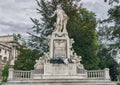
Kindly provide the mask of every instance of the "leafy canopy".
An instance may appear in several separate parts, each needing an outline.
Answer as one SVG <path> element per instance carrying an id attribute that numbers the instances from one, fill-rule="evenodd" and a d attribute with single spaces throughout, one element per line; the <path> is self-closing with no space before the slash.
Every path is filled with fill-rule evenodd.
<path id="1" fill-rule="evenodd" d="M 37 51 L 33 50 L 20 48 L 21 49 L 17 49 L 20 51 L 20 55 L 19 53 L 18 58 L 15 62 L 14 69 L 19 70 L 33 70 L 34 68 L 35 60 L 39 58 L 41 56 Z"/>

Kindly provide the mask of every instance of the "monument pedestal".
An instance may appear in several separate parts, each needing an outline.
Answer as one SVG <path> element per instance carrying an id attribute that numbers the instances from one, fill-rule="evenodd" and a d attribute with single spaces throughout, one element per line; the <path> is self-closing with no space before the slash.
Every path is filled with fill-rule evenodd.
<path id="1" fill-rule="evenodd" d="M 86 70 L 82 69 L 84 68 L 78 69 L 76 65 L 77 64 L 66 64 L 68 65 L 62 64 L 51 64 L 47 63 L 49 64 L 44 64 L 44 74 L 39 74 L 41 75 L 37 74 L 36 74 L 32 77 L 35 79 L 87 79 L 87 75 Z M 79 70 L 80 70 L 82 71 L 78 73 Z"/>
<path id="2" fill-rule="evenodd" d="M 44 67 L 44 74 L 47 75 L 76 75 L 77 73 L 77 69 L 76 71 L 77 68 L 75 64 L 66 64 L 68 65 L 62 64 L 45 64 Z"/>

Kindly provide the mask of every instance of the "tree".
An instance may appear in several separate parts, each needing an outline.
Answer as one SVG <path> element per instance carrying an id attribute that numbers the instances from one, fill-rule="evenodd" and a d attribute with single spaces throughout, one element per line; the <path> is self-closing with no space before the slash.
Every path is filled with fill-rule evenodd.
<path id="1" fill-rule="evenodd" d="M 7 63 L 2 71 L 2 75 L 3 77 L 2 82 L 7 82 L 8 75 L 9 65 Z"/>
<path id="2" fill-rule="evenodd" d="M 18 50 L 20 51 L 20 55 L 19 53 L 18 58 L 15 62 L 14 69 L 19 70 L 33 70 L 34 68 L 35 61 L 37 58 L 38 60 L 41 55 L 37 52 L 38 51 L 27 49 L 19 48 Z"/>
<path id="3" fill-rule="evenodd" d="M 115 58 L 111 57 L 110 53 L 109 55 L 109 50 L 105 45 L 101 44 L 99 47 L 99 50 L 98 55 L 101 62 L 100 61 L 99 66 L 101 69 L 108 68 L 110 69 L 110 74 L 111 80 L 116 81 L 117 79 L 118 71 L 117 67 L 118 69 L 118 65 L 117 62 L 113 59 Z"/>
<path id="4" fill-rule="evenodd" d="M 37 9 L 38 11 L 42 16 L 41 21 L 43 22 L 41 23 L 40 24 L 40 20 L 36 19 L 31 19 L 33 22 L 34 23 L 33 30 L 35 33 L 33 34 L 29 33 L 31 36 L 31 47 L 32 45 L 35 49 L 42 50 L 42 52 L 44 52 L 48 51 L 49 46 L 48 48 L 46 41 L 46 37 L 53 32 L 54 28 L 53 24 L 54 24 L 56 16 L 55 18 L 49 19 L 48 16 L 52 14 L 52 13 L 56 8 L 57 4 L 61 4 L 63 9 L 64 9 L 69 18 L 70 18 L 67 25 L 67 28 L 70 38 L 74 38 L 75 42 L 75 44 L 73 46 L 74 49 L 77 54 L 82 56 L 82 62 L 84 65 L 86 69 L 98 69 L 98 64 L 99 60 L 97 56 L 97 50 L 98 44 L 96 34 L 96 29 L 95 31 L 96 25 L 96 21 L 95 14 L 91 12 L 90 12 L 86 9 L 76 5 L 74 2 L 77 2 L 77 0 L 52 0 L 51 2 L 42 0 L 39 2 L 38 0 L 37 3 L 40 8 Z"/>
<path id="5" fill-rule="evenodd" d="M 104 45 L 105 47 L 106 48 L 102 47 L 101 49 L 103 49 L 98 51 L 105 53 L 106 54 L 106 58 L 108 58 L 104 60 L 105 63 L 110 63 L 107 61 L 110 60 L 111 60 L 112 67 L 110 64 L 109 65 L 107 64 L 107 67 L 109 67 L 111 72 L 112 72 L 111 75 L 112 80 L 116 80 L 116 75 L 118 75 L 117 68 L 118 65 L 115 62 L 114 58 L 119 54 L 120 48 L 120 16 L 119 18 L 120 14 L 120 6 L 118 5 L 116 5 L 112 7 L 108 10 L 108 18 L 101 21 L 100 21 L 98 33 L 100 44 L 100 45 Z M 100 54 L 98 55 L 102 57 L 103 60 L 103 56 L 103 55 Z M 104 52 L 103 51 L 105 49 L 107 50 Z M 114 67 L 114 71 L 113 69 Z M 112 74 L 113 73 L 115 74 Z"/>
<path id="6" fill-rule="evenodd" d="M 104 0 L 104 2 L 108 2 L 110 5 L 114 3 L 119 3 L 119 0 Z"/>
<path id="7" fill-rule="evenodd" d="M 120 16 L 119 18 L 120 14 L 120 6 L 114 6 L 114 7 L 109 9 L 108 11 L 108 15 L 109 15 L 108 19 L 103 20 L 100 27 L 99 28 L 99 33 L 98 31 L 99 38 L 101 42 L 101 43 L 106 43 L 107 47 L 111 50 L 109 50 L 109 54 L 113 57 L 117 57 L 115 56 L 119 53 L 120 49 L 119 51 L 120 47 Z M 102 42 L 103 40 L 106 42 Z"/>
<path id="8" fill-rule="evenodd" d="M 79 15 L 77 14 L 74 16 L 69 17 L 72 19 L 67 22 L 71 24 L 68 24 L 68 28 L 69 36 L 72 38 L 74 38 L 75 42 L 73 45 L 73 47 L 75 51 L 77 54 L 82 56 L 82 62 L 84 65 L 86 70 L 87 69 L 98 69 L 99 58 L 97 56 L 97 52 L 98 44 L 96 34 L 96 29 L 95 31 L 96 25 L 96 21 L 95 14 L 86 10 L 85 8 L 81 8 L 80 11 L 79 9 L 80 13 Z"/>

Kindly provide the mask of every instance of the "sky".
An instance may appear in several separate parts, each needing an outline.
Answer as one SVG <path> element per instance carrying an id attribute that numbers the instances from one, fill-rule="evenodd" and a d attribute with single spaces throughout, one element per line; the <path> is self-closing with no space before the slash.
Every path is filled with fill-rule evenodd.
<path id="1" fill-rule="evenodd" d="M 29 30 L 32 28 L 33 24 L 31 20 L 30 21 L 30 17 L 35 18 L 37 18 L 41 15 L 36 13 L 37 11 L 36 12 L 37 5 L 35 0 L 0 0 L 0 36 L 3 35 L 10 35 L 14 33 L 18 34 L 19 32 L 22 36 L 26 37 L 30 36 L 26 33 L 31 31 Z M 95 12 L 96 13 L 96 17 L 99 18 L 106 18 L 107 14 L 107 11 L 109 7 L 108 3 L 104 3 L 104 0 L 82 0 L 83 6 L 84 7 L 91 11 Z"/>

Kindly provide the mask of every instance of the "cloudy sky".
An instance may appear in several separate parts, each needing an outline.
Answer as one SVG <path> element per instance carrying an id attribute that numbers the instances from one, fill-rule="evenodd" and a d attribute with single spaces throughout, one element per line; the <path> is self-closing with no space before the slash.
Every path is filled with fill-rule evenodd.
<path id="1" fill-rule="evenodd" d="M 32 23 L 30 19 L 30 17 L 35 18 L 39 16 L 40 15 L 36 13 L 36 11 L 37 5 L 35 0 L 0 0 L 0 35 L 9 35 L 15 33 L 17 34 L 18 33 L 22 34 L 24 36 L 28 36 L 27 31 L 28 33 L 31 27 L 32 27 Z M 108 4 L 103 2 L 103 0 L 82 0 L 83 6 L 87 8 L 88 8 L 88 10 L 95 12 L 98 18 L 105 18 L 107 14 L 107 9 L 109 8 Z"/>

